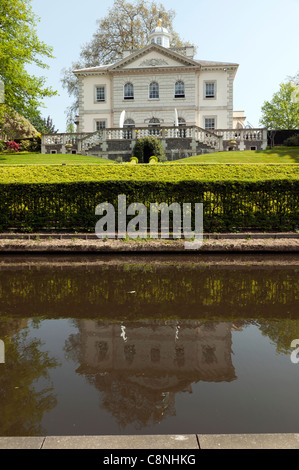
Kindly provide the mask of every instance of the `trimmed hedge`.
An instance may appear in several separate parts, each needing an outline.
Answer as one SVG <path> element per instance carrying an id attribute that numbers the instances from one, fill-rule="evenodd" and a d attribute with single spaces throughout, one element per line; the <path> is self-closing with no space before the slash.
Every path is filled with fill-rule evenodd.
<path id="1" fill-rule="evenodd" d="M 0 173 L 0 183 L 57 183 L 99 181 L 130 181 L 174 182 L 187 181 L 218 182 L 280 180 L 299 180 L 299 164 L 187 164 L 131 165 L 95 165 L 91 164 L 85 165 L 69 165 L 18 165 L 12 166 L 2 165 Z"/>
<path id="2" fill-rule="evenodd" d="M 102 202 L 111 202 L 117 211 L 118 195 L 126 194 L 128 205 L 134 202 L 144 203 L 149 209 L 149 203 L 164 202 L 170 204 L 175 201 L 181 205 L 188 202 L 193 204 L 203 202 L 204 210 L 204 230 L 209 232 L 218 231 L 255 229 L 262 230 L 294 230 L 299 224 L 299 180 L 274 179 L 259 181 L 202 181 L 198 180 L 182 181 L 110 181 L 59 183 L 0 184 L 0 230 L 16 229 L 24 231 L 47 230 L 94 231 L 99 217 L 95 215 L 95 207 Z"/>

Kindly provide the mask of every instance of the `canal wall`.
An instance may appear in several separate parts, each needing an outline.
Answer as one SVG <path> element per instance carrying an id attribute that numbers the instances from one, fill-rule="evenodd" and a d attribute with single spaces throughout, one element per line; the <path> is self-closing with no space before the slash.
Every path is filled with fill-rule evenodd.
<path id="1" fill-rule="evenodd" d="M 24 252 L 33 253 L 39 252 L 46 253 L 157 253 L 192 253 L 196 254 L 205 253 L 294 253 L 299 252 L 299 233 L 249 233 L 205 234 L 201 246 L 195 249 L 191 248 L 186 249 L 185 239 L 98 239 L 95 234 L 85 233 L 75 234 L 61 233 L 7 234 L 0 234 L 0 253 Z"/>

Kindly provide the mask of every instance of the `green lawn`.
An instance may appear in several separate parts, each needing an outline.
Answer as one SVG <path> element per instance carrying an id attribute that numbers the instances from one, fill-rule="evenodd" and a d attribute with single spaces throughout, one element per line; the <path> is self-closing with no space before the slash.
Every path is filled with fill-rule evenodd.
<path id="1" fill-rule="evenodd" d="M 179 163 L 180 164 L 196 163 L 200 164 L 202 163 L 206 164 L 233 163 L 258 163 L 262 164 L 267 163 L 277 164 L 281 163 L 285 164 L 292 163 L 299 163 L 299 147 L 276 147 L 270 150 L 252 151 L 232 151 L 220 152 L 203 155 L 195 156 L 174 161 L 173 164 Z"/>
<path id="2" fill-rule="evenodd" d="M 51 154 L 29 153 L 25 153 L 4 154 L 0 154 L 0 165 L 35 165 L 33 164 L 42 165 L 58 165 L 64 163 L 68 165 L 74 165 L 82 164 L 86 165 L 91 164 L 109 164 L 114 163 L 113 161 L 101 158 L 88 156 L 68 154 Z"/>

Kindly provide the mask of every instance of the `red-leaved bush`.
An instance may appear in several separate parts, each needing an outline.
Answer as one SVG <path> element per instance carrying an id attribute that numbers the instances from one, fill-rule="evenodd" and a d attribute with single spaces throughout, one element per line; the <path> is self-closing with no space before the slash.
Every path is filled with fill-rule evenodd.
<path id="1" fill-rule="evenodd" d="M 13 151 L 18 152 L 19 150 L 19 144 L 14 141 L 11 141 L 7 143 L 7 145 L 10 151 Z"/>

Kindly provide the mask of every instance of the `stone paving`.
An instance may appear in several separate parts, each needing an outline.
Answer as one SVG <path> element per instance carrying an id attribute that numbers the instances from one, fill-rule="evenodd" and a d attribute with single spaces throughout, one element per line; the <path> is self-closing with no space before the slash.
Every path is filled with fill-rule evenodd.
<path id="1" fill-rule="evenodd" d="M 299 434 L 216 434 L 164 435 L 124 436 L 64 436 L 32 437 L 0 437 L 0 449 L 98 449 L 105 450 L 134 449 L 186 450 L 221 449 L 299 449 Z"/>

